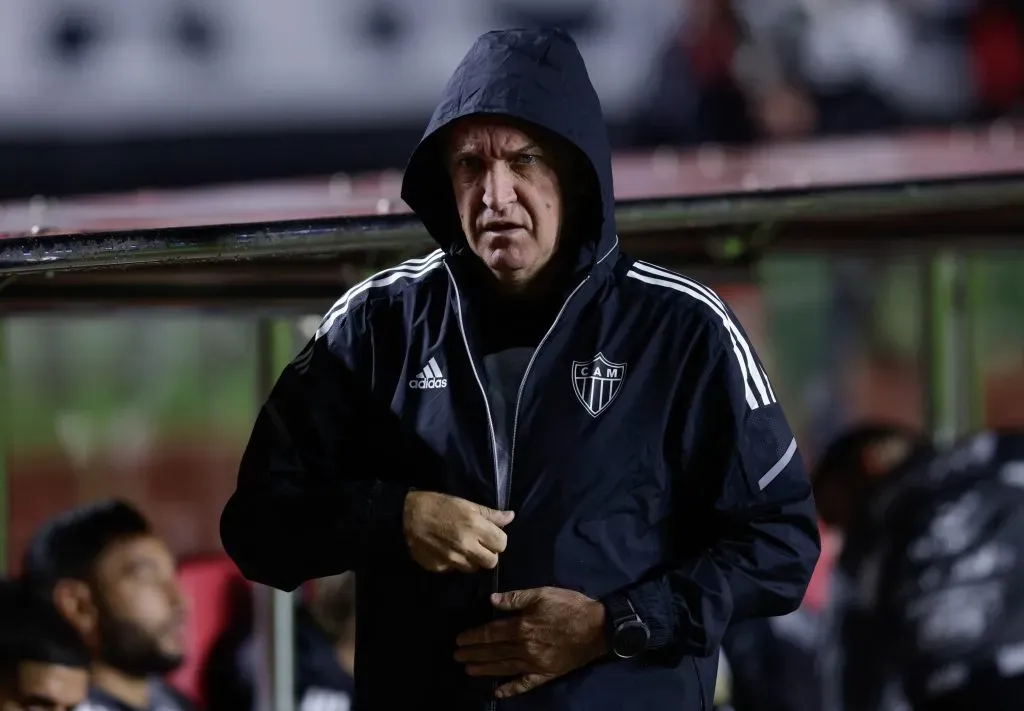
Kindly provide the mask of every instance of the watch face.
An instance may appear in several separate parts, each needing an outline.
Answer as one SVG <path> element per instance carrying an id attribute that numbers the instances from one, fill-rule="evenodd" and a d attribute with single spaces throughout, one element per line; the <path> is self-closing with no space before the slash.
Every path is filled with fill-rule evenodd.
<path id="1" fill-rule="evenodd" d="M 645 650 L 649 640 L 649 630 L 643 623 L 637 620 L 632 620 L 623 623 L 615 630 L 613 653 L 622 658 L 632 658 Z"/>

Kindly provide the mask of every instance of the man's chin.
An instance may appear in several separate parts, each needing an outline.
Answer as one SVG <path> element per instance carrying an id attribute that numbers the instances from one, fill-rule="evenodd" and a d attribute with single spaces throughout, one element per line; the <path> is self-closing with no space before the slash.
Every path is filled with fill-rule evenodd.
<path id="1" fill-rule="evenodd" d="M 487 255 L 485 261 L 489 268 L 496 273 L 501 272 L 511 272 L 522 269 L 525 265 L 523 259 L 513 252 L 504 249 L 495 251 Z"/>
<path id="2" fill-rule="evenodd" d="M 170 654 L 152 651 L 147 654 L 130 654 L 122 652 L 115 654 L 109 654 L 102 660 L 107 664 L 127 675 L 140 678 L 152 675 L 164 675 L 172 673 L 181 667 L 184 662 L 184 654 Z"/>
<path id="3" fill-rule="evenodd" d="M 156 666 L 160 667 L 160 673 L 169 673 L 175 671 L 183 665 L 185 660 L 185 653 L 179 649 L 173 651 L 161 650 L 156 656 L 154 660 Z"/>
<path id="4" fill-rule="evenodd" d="M 176 671 L 184 664 L 185 658 L 181 653 L 176 655 L 168 655 L 164 656 L 159 665 L 161 667 L 157 673 L 164 674 L 168 674 Z"/>
<path id="5" fill-rule="evenodd" d="M 185 656 L 185 652 L 181 647 L 176 647 L 172 650 L 164 651 L 164 655 L 168 660 L 172 660 L 179 665 L 183 663 Z"/>
<path id="6" fill-rule="evenodd" d="M 526 287 L 530 281 L 524 269 L 518 268 L 503 267 L 490 267 L 491 272 L 501 289 L 509 291 L 518 291 Z"/>

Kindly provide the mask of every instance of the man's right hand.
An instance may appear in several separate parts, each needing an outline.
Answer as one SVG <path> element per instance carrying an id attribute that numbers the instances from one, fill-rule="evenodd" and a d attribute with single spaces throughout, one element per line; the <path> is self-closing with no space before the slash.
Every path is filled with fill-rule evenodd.
<path id="1" fill-rule="evenodd" d="M 434 492 L 412 491 L 407 495 L 404 506 L 404 531 L 413 559 L 426 570 L 439 573 L 452 571 L 471 572 L 481 569 L 494 569 L 498 562 L 498 555 L 506 549 L 507 537 L 502 528 L 512 521 L 514 512 L 494 510 L 460 498 Z"/>

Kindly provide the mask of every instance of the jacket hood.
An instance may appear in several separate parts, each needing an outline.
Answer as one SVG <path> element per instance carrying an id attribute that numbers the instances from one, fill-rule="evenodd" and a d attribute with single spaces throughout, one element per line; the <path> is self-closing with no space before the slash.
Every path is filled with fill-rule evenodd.
<path id="1" fill-rule="evenodd" d="M 601 195 L 584 222 L 593 234 L 580 234 L 579 266 L 592 265 L 615 246 L 614 197 L 610 147 L 600 102 L 578 48 L 570 36 L 560 29 L 514 29 L 488 32 L 476 41 L 454 72 L 420 142 L 412 154 L 405 171 L 401 195 L 442 248 L 450 254 L 465 242 L 443 156 L 442 130 L 457 119 L 476 114 L 500 115 L 538 126 L 576 148 L 593 171 Z"/>

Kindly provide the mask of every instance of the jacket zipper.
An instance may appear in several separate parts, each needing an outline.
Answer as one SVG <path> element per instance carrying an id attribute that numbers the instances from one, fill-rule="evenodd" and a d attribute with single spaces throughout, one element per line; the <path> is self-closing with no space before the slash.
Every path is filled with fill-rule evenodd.
<path id="1" fill-rule="evenodd" d="M 474 357 L 471 350 L 464 326 L 460 293 L 455 279 L 446 263 L 445 268 L 454 289 L 458 319 L 463 341 L 473 374 L 481 393 L 484 403 L 491 443 L 497 502 L 499 509 L 501 505 L 499 487 L 500 476 L 498 458 L 498 445 L 491 410 L 487 393 L 477 369 Z"/>
<path id="2" fill-rule="evenodd" d="M 446 262 L 445 267 L 455 292 L 457 313 L 465 349 L 484 402 L 491 442 L 498 509 L 504 509 L 510 499 L 515 452 L 515 442 L 518 425 L 519 410 L 526 382 L 538 353 L 554 330 L 572 299 L 590 279 L 589 274 L 576 286 L 563 303 L 553 322 L 536 347 L 526 367 L 518 390 L 513 419 L 513 427 L 509 449 L 508 472 L 504 500 L 500 488 L 500 471 L 497 453 L 498 445 L 489 402 L 485 388 L 478 372 L 473 354 L 470 347 L 463 320 L 460 291 L 450 268 Z M 493 588 L 496 593 L 499 589 L 500 562 L 495 566 L 493 578 Z M 496 711 L 497 701 L 493 699 L 488 704 L 489 711 Z M 596 262 L 602 262 L 613 250 L 614 246 Z M 496 689 L 498 684 L 494 683 L 491 688 Z"/>
<path id="3" fill-rule="evenodd" d="M 691 656 L 690 658 L 693 664 L 700 698 L 700 707 L 701 711 L 705 711 L 705 698 L 703 682 L 700 676 L 698 666 L 695 658 Z"/>
<path id="4" fill-rule="evenodd" d="M 481 393 L 483 400 L 487 417 L 493 461 L 496 501 L 497 507 L 501 509 L 500 473 L 498 459 L 498 445 L 491 410 L 487 393 L 479 374 L 469 343 L 463 319 L 460 292 L 456 281 L 448 265 L 444 264 L 455 293 L 457 314 L 463 341 L 473 374 Z M 493 589 L 497 592 L 498 584 L 498 566 L 496 565 L 493 576 Z M 487 708 L 491 711 L 496 711 L 496 700 L 492 699 L 488 703 Z M 497 687 L 497 683 L 492 683 L 492 694 Z"/>
<path id="5" fill-rule="evenodd" d="M 553 322 L 536 347 L 526 367 L 518 390 L 513 419 L 513 428 L 511 437 L 505 501 L 510 501 L 512 479 L 515 457 L 515 446 L 520 406 L 527 379 L 538 354 L 558 324 L 567 307 L 573 298 L 592 277 L 589 273 L 570 293 L 564 301 Z M 618 235 L 612 247 L 594 263 L 595 267 L 607 258 L 618 244 Z"/>
<path id="6" fill-rule="evenodd" d="M 558 324 L 564 312 L 572 299 L 576 294 L 590 279 L 589 275 L 578 284 L 568 296 L 557 314 L 553 322 L 536 347 L 525 369 L 517 394 L 513 420 L 513 427 L 510 444 L 508 474 L 506 483 L 505 502 L 510 501 L 513 468 L 515 460 L 515 446 L 520 406 L 528 377 L 539 352 Z"/>
<path id="7" fill-rule="evenodd" d="M 518 423 L 519 409 L 526 381 L 538 353 L 556 326 L 572 298 L 589 279 L 589 276 L 582 280 L 566 299 L 551 325 L 543 337 L 529 360 L 518 390 L 516 404 L 514 412 L 512 436 L 509 445 L 509 459 L 507 480 L 504 499 L 500 487 L 500 474 L 497 453 L 498 448 L 496 435 L 486 390 L 479 375 L 466 333 L 462 313 L 460 292 L 453 275 L 448 271 L 455 293 L 459 322 L 465 348 L 477 383 L 484 401 L 492 449 L 498 509 L 504 509 L 509 500 L 511 489 L 511 481 L 515 452 L 515 440 Z M 499 564 L 494 568 L 493 583 L 494 592 L 499 590 Z M 493 698 L 488 705 L 489 711 L 496 711 L 497 701 Z M 491 686 L 497 689 L 497 682 Z"/>
<path id="8" fill-rule="evenodd" d="M 518 390 L 513 419 L 513 426 L 509 448 L 509 458 L 503 509 L 510 501 L 512 480 L 515 456 L 515 444 L 520 406 L 527 379 L 539 352 L 557 325 L 567 306 L 578 291 L 586 284 L 590 277 L 586 276 L 568 296 L 556 316 L 553 322 L 536 347 L 526 367 Z M 495 567 L 494 581 L 495 591 L 499 589 L 499 565 Z M 489 706 L 489 711 L 497 711 L 497 701 L 492 699 Z M 501 495 L 499 491 L 499 502 L 501 502 Z"/>

